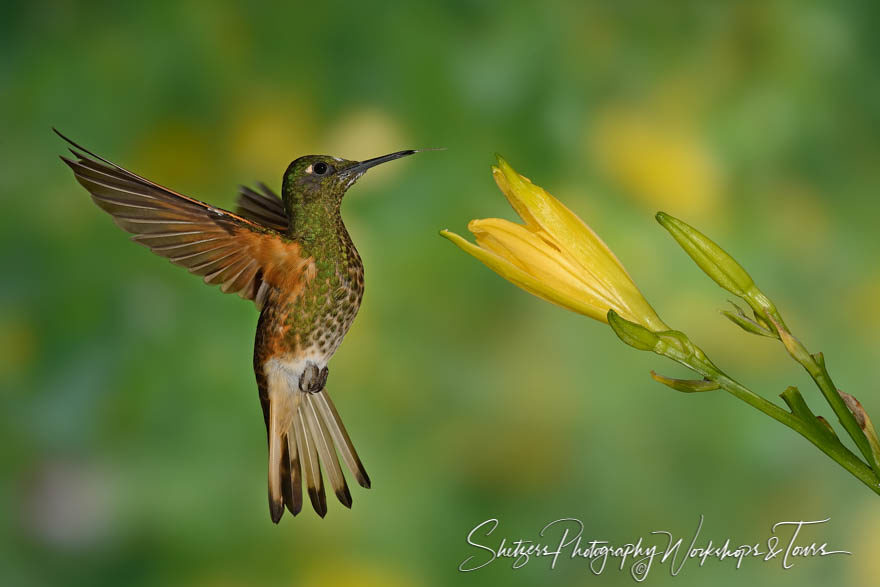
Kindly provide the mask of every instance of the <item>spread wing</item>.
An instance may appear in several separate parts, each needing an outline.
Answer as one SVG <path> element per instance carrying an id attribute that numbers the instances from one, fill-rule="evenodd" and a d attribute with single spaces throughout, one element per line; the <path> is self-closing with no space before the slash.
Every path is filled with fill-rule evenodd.
<path id="1" fill-rule="evenodd" d="M 263 183 L 259 183 L 260 193 L 246 186 L 240 186 L 239 197 L 237 202 L 236 213 L 243 217 L 283 233 L 287 231 L 289 224 L 289 220 L 279 196 Z"/>
<path id="2" fill-rule="evenodd" d="M 75 159 L 61 158 L 72 169 L 78 182 L 89 191 L 95 203 L 112 216 L 117 225 L 134 235 L 132 239 L 204 279 L 205 283 L 219 285 L 224 293 L 237 293 L 243 298 L 253 300 L 259 309 L 273 292 L 295 290 L 312 261 L 302 257 L 299 245 L 281 238 L 279 214 L 283 217 L 283 207 L 262 202 L 265 213 L 265 225 L 252 214 L 246 218 L 175 192 L 131 172 L 81 147 L 56 130 L 55 132 L 71 145 Z M 249 209 L 255 211 L 260 207 L 254 206 Z"/>

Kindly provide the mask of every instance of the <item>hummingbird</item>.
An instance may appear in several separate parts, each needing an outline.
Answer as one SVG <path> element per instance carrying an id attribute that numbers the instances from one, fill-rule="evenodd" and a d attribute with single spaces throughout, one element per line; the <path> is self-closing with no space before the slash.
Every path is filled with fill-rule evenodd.
<path id="1" fill-rule="evenodd" d="M 53 129 L 70 147 L 73 158 L 61 157 L 100 208 L 109 213 L 120 228 L 134 235 L 131 239 L 227 292 L 252 301 L 260 312 L 255 337 L 253 364 L 268 440 L 268 495 L 271 520 L 278 524 L 286 507 L 295 517 L 303 507 L 303 478 L 314 510 L 323 518 L 328 511 L 322 469 L 339 501 L 349 509 L 353 501 L 336 452 L 361 486 L 370 488 L 369 478 L 325 386 L 328 376 L 328 362 L 340 345 L 360 307 L 364 290 L 363 262 L 341 218 L 340 205 L 348 189 L 372 167 L 419 152 L 408 149 L 358 162 L 325 155 L 305 155 L 291 162 L 283 176 L 280 196 L 260 182 L 259 191 L 241 186 L 234 213 L 170 190 L 91 152 Z"/>

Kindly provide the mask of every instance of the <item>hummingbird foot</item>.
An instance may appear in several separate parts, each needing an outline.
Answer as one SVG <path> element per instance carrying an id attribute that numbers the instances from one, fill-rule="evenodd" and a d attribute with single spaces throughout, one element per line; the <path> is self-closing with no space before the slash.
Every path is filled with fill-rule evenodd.
<path id="1" fill-rule="evenodd" d="M 304 392 L 313 394 L 321 392 L 324 389 L 329 372 L 326 366 L 320 369 L 313 363 L 309 363 L 301 375 L 299 381 L 299 389 Z"/>

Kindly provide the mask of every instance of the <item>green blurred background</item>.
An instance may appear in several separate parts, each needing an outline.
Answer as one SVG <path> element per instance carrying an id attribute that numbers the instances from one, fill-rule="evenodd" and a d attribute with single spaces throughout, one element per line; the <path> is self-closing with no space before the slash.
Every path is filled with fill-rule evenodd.
<path id="1" fill-rule="evenodd" d="M 588 536 L 623 543 L 662 529 L 688 538 L 704 513 L 704 538 L 763 542 L 775 521 L 832 519 L 806 537 L 855 554 L 802 561 L 786 572 L 776 562 L 690 564 L 673 580 L 666 565 L 652 570 L 650 584 L 868 584 L 880 577 L 880 499 L 800 437 L 723 393 L 678 395 L 648 379 L 649 369 L 680 377 L 682 369 L 619 344 L 606 326 L 553 307 L 516 289 L 436 235 L 440 227 L 462 232 L 471 217 L 513 216 L 488 173 L 495 150 L 585 218 L 612 246 L 666 322 L 689 333 L 727 371 L 772 398 L 792 383 L 833 422 L 815 390 L 778 344 L 741 333 L 717 314 L 728 296 L 705 278 L 651 218 L 658 208 L 683 218 L 713 236 L 746 265 L 811 351 L 823 350 L 837 382 L 880 420 L 877 380 L 880 277 L 878 254 L 880 86 L 877 11 L 868 3 L 780 2 L 600 3 L 410 2 L 392 7 L 350 2 L 263 4 L 158 1 L 150 3 L 5 2 L 0 27 L 0 109 L 3 113 L 0 324 L 0 582 L 4 585 L 298 585 L 591 584 L 632 585 L 631 577 L 614 569 L 593 577 L 584 563 L 535 561 L 515 572 L 505 560 L 470 575 L 455 570 L 471 553 L 464 536 L 479 521 L 500 517 L 496 538 L 534 537 L 545 523 L 569 515 L 584 520 Z M 284 167 L 299 154 L 327 152 L 356 160 L 403 148 L 448 146 L 371 171 L 348 195 L 342 213 L 366 263 L 366 296 L 358 319 L 331 365 L 330 389 L 375 483 L 370 492 L 355 487 L 352 512 L 333 502 L 324 521 L 311 512 L 271 525 L 266 504 L 266 444 L 250 359 L 257 312 L 128 241 L 57 160 L 65 146 L 49 129 L 54 125 L 96 152 L 186 194 L 231 208 L 238 183 L 279 185 Z"/>

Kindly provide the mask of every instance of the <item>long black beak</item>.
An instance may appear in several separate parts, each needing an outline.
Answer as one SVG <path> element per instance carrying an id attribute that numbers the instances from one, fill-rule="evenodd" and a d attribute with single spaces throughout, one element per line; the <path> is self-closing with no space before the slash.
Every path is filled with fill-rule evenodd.
<path id="1" fill-rule="evenodd" d="M 344 170 L 345 173 L 351 173 L 362 174 L 368 169 L 377 165 L 417 153 L 419 150 L 405 150 L 373 158 L 359 162 L 349 167 Z"/>

